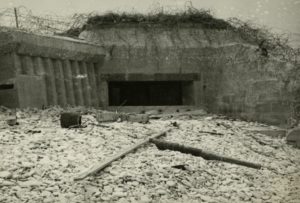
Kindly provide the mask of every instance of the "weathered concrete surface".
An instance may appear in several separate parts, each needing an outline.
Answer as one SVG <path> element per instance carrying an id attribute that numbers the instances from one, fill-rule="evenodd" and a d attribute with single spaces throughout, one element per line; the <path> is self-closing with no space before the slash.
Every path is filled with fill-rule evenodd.
<path id="1" fill-rule="evenodd" d="M 225 30 L 210 30 L 195 26 L 185 26 L 176 28 L 156 27 L 147 28 L 131 25 L 113 26 L 105 26 L 90 28 L 81 33 L 81 37 L 93 43 L 99 43 L 105 46 L 108 52 L 104 65 L 101 71 L 106 76 L 100 79 L 105 82 L 111 80 L 142 80 L 147 79 L 156 80 L 155 74 L 178 75 L 180 80 L 184 80 L 189 75 L 199 75 L 199 77 L 191 79 L 194 83 L 194 105 L 207 109 L 211 112 L 220 113 L 249 120 L 264 122 L 275 125 L 287 125 L 293 113 L 292 107 L 295 102 L 295 90 L 297 79 L 291 79 L 296 70 L 295 66 L 272 56 L 266 58 L 258 51 L 258 46 L 248 43 L 236 32 Z M 105 104 L 108 95 L 102 95 Z"/>
<path id="2" fill-rule="evenodd" d="M 8 29 L 1 28 L 0 31 L 0 84 L 11 82 L 15 87 L 10 90 L 0 90 L 0 105 L 11 107 L 40 107 L 50 105 L 58 105 L 62 106 L 71 105 L 94 106 L 97 107 L 101 104 L 98 96 L 97 83 L 99 74 L 95 74 L 102 65 L 105 52 L 102 47 L 86 43 L 84 41 L 61 37 L 52 37 L 36 35 Z"/>

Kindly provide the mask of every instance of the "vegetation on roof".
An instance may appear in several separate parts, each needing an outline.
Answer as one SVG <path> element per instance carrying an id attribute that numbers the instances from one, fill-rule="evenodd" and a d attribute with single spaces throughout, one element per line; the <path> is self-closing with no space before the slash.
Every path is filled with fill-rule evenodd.
<path id="1" fill-rule="evenodd" d="M 126 25 L 131 24 L 143 27 L 143 26 L 160 25 L 167 27 L 179 27 L 184 24 L 195 25 L 199 25 L 205 29 L 226 30 L 230 30 L 239 34 L 245 41 L 258 46 L 263 56 L 268 57 L 269 53 L 282 55 L 281 58 L 293 55 L 293 49 L 288 46 L 288 38 L 282 35 L 278 35 L 271 32 L 267 29 L 249 22 L 245 22 L 238 19 L 234 18 L 228 20 L 218 19 L 213 16 L 210 10 L 198 9 L 191 6 L 184 11 L 176 12 L 169 12 L 161 11 L 148 14 L 124 13 L 115 13 L 111 12 L 103 15 L 98 15 L 90 16 L 82 29 L 87 29 L 91 27 L 99 27 L 109 25 L 109 26 L 122 25 L 122 24 Z"/>
<path id="2" fill-rule="evenodd" d="M 198 9 L 194 8 L 191 4 L 186 10 L 174 12 L 169 12 L 164 10 L 154 11 L 150 14 L 128 13 L 118 13 L 112 12 L 101 15 L 89 14 L 85 24 L 81 27 L 73 27 L 64 33 L 60 34 L 72 37 L 78 37 L 81 32 L 90 28 L 94 28 L 106 26 L 131 25 L 142 27 L 148 27 L 160 25 L 167 28 L 172 27 L 178 29 L 183 25 L 194 26 L 199 26 L 198 25 L 204 29 L 227 30 L 237 33 L 247 42 L 257 46 L 262 56 L 269 57 L 270 55 L 278 56 L 286 61 L 296 61 L 297 57 L 299 57 L 299 51 L 292 49 L 288 44 L 288 37 L 286 36 L 273 33 L 268 29 L 262 26 L 259 26 L 251 22 L 245 22 L 237 18 L 227 19 L 229 20 L 218 19 L 213 16 L 210 10 Z"/>
<path id="3" fill-rule="evenodd" d="M 200 10 L 192 8 L 194 9 L 187 9 L 186 11 L 173 13 L 168 13 L 161 11 L 162 12 L 152 13 L 147 15 L 143 14 L 121 13 L 115 13 L 111 12 L 103 15 L 98 15 L 90 17 L 87 22 L 85 26 L 94 26 L 109 25 L 126 24 L 147 25 L 151 25 L 176 26 L 180 24 L 190 23 L 193 24 L 200 24 L 203 28 L 212 29 L 227 29 L 231 27 L 231 24 L 226 21 L 222 19 L 218 19 L 213 16 L 209 10 L 200 9 Z"/>

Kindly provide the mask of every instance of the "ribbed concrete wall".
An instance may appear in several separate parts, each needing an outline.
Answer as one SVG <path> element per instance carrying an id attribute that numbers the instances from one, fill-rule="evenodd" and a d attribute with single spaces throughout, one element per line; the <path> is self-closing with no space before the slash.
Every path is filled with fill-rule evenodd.
<path id="1" fill-rule="evenodd" d="M 65 106 L 69 105 L 76 106 L 101 106 L 100 90 L 100 69 L 102 65 L 104 57 L 104 50 L 100 47 L 74 40 L 62 38 L 53 38 L 17 32 L 9 32 L 4 34 L 0 32 L 0 48 L 6 54 L 0 53 L 0 61 L 4 64 L 0 64 L 0 72 L 3 77 L 0 78 L 0 84 L 7 83 L 14 83 L 14 88 L 11 90 L 0 91 L 0 105 L 5 105 L 11 107 L 19 107 L 23 108 L 30 107 L 36 107 L 40 108 L 44 106 L 56 105 Z M 8 101 L 6 98 L 7 93 L 15 95 L 11 100 L 15 101 Z"/>
<path id="2" fill-rule="evenodd" d="M 67 106 L 65 105 L 96 106 L 100 105 L 100 100 L 98 90 L 98 77 L 97 73 L 99 72 L 100 64 L 91 62 L 63 59 L 55 59 L 43 57 L 23 55 L 14 54 L 14 60 L 16 65 L 17 75 L 16 74 L 17 80 L 25 77 L 33 80 L 38 77 L 40 78 L 42 83 L 40 86 L 45 88 L 45 94 L 40 95 L 40 104 L 45 106 L 54 105 Z M 18 90 L 19 96 L 20 107 L 27 107 L 29 104 L 22 102 L 24 99 L 33 95 Z M 33 94 L 40 91 L 37 90 L 32 90 Z M 37 102 L 35 102 L 29 106 L 35 106 Z M 30 86 L 29 83 L 23 85 Z M 30 90 L 30 87 L 26 88 Z"/>

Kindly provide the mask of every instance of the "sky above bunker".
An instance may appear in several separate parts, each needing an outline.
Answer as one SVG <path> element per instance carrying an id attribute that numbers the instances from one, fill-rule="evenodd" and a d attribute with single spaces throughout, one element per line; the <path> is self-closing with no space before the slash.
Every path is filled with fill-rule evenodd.
<path id="1" fill-rule="evenodd" d="M 181 10 L 192 4 L 196 8 L 211 9 L 214 15 L 219 18 L 227 19 L 231 17 L 237 17 L 243 20 L 249 20 L 260 25 L 263 25 L 276 32 L 300 34 L 300 0 L 189 0 L 191 1 L 183 0 L 0 0 L 0 9 L 6 8 L 24 6 L 29 9 L 35 14 L 40 15 L 47 14 L 60 15 L 62 16 L 77 13 L 90 13 L 94 11 L 99 13 L 103 13 L 109 11 L 147 13 L 162 8 L 165 10 Z"/>

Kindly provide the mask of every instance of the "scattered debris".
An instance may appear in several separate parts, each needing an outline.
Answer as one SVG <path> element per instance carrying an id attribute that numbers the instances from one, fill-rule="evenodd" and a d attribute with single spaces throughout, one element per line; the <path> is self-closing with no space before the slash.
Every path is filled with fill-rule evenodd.
<path id="1" fill-rule="evenodd" d="M 158 120 L 152 120 L 146 125 L 136 122 L 116 122 L 98 123 L 96 116 L 101 112 L 97 109 L 79 107 L 62 109 L 58 107 L 52 107 L 44 110 L 32 109 L 17 110 L 17 114 L 19 125 L 11 127 L 6 124 L 7 111 L 0 113 L 0 171 L 5 172 L 0 179 L 0 202 L 149 202 L 279 202 L 298 202 L 299 198 L 300 164 L 299 160 L 300 150 L 286 144 L 286 139 L 280 139 L 250 131 L 265 125 L 237 120 L 233 121 L 223 117 L 210 115 L 197 115 L 192 113 L 192 119 L 187 116 L 181 116 L 170 118 L 164 117 Z M 73 181 L 74 175 L 79 174 L 99 162 L 151 136 L 154 131 L 161 132 L 171 127 L 170 122 L 175 122 L 181 127 L 168 132 L 163 140 L 178 143 L 240 160 L 261 163 L 266 167 L 258 170 L 218 161 L 209 161 L 202 158 L 171 150 L 160 150 L 153 144 L 148 144 L 143 147 L 136 149 L 136 153 L 130 153 L 113 162 L 101 171 L 101 176 L 89 176 L 82 181 Z M 88 127 L 76 129 L 71 131 L 60 127 L 60 118 L 61 112 L 80 112 L 82 116 L 82 122 Z M 218 136 L 208 133 L 198 133 L 204 131 L 221 133 L 225 136 Z M 229 128 L 216 124 L 225 123 Z M 32 133 L 32 131 L 40 131 L 40 133 Z M 260 142 L 267 144 L 261 146 Z"/>
<path id="2" fill-rule="evenodd" d="M 74 179 L 75 180 L 81 180 L 92 174 L 94 174 L 98 172 L 103 169 L 109 165 L 113 162 L 119 159 L 129 153 L 146 144 L 152 139 L 158 138 L 162 136 L 166 135 L 167 132 L 171 130 L 168 130 L 161 133 L 156 134 L 152 136 L 151 137 L 141 141 L 130 147 L 122 151 L 116 155 L 107 159 L 107 160 L 102 163 L 96 165 L 92 167 L 87 171 L 84 172 Z"/>

